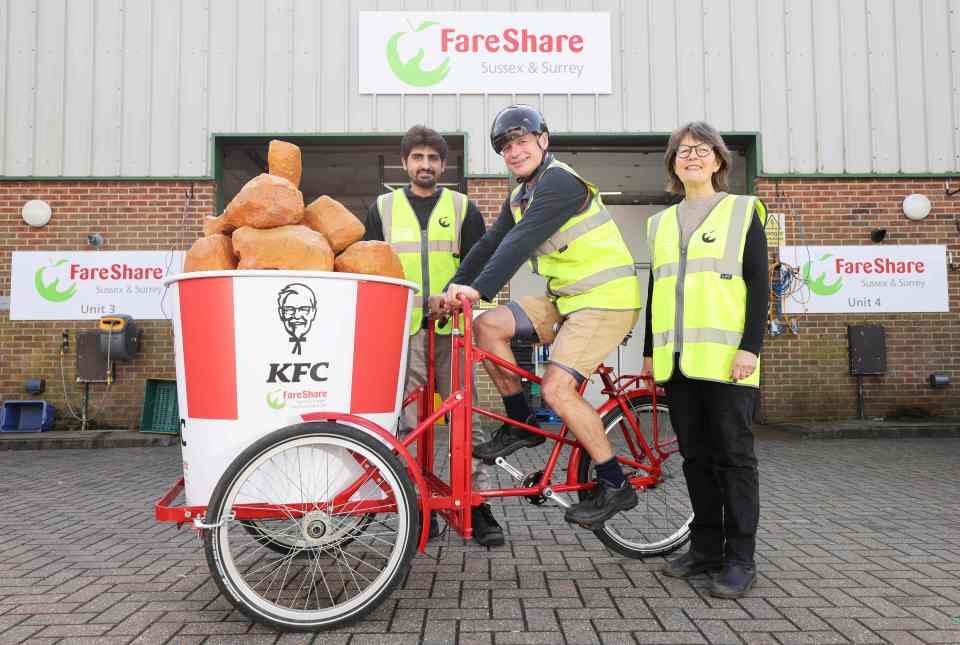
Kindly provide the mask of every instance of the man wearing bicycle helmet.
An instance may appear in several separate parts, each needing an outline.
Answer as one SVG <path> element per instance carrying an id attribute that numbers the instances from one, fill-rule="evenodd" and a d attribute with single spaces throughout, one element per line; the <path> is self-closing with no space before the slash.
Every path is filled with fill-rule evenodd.
<path id="1" fill-rule="evenodd" d="M 598 189 L 548 152 L 549 132 L 543 116 L 530 105 L 512 105 L 499 112 L 491 128 L 491 143 L 518 183 L 504 202 L 498 219 L 464 259 L 446 291 L 445 308 L 458 308 L 461 295 L 472 301 L 491 301 L 524 262 L 530 261 L 534 272 L 547 279 L 547 294 L 542 297 L 524 297 L 478 316 L 474 327 L 477 346 L 516 365 L 509 341 L 514 337 L 553 346 L 541 389 L 544 400 L 564 421 L 595 462 L 598 484 L 590 497 L 566 510 L 565 520 L 595 528 L 617 513 L 635 507 L 638 499 L 615 458 L 598 414 L 578 393 L 578 387 L 635 326 L 640 308 L 640 293 L 633 260 L 617 226 L 601 200 Z M 487 361 L 484 365 L 502 398 L 509 418 L 536 426 L 518 376 Z M 543 444 L 545 437 L 504 423 L 490 441 L 474 446 L 473 455 L 489 462 L 523 448 Z"/>

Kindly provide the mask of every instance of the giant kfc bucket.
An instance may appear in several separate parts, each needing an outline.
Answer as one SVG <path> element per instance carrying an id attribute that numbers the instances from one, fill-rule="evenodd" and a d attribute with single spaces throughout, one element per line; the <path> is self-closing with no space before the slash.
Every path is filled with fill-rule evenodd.
<path id="1" fill-rule="evenodd" d="M 191 506 L 207 506 L 212 491 L 229 464 L 250 444 L 268 433 L 299 422 L 304 414 L 316 412 L 350 413 L 370 420 L 389 432 L 395 433 L 403 392 L 411 302 L 416 285 L 408 281 L 357 274 L 274 270 L 246 270 L 182 273 L 164 281 L 171 288 L 167 299 L 172 305 L 186 503 Z"/>

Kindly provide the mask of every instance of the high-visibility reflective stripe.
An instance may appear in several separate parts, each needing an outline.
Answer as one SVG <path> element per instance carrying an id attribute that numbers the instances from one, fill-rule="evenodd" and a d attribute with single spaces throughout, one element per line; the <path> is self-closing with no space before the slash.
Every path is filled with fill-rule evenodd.
<path id="1" fill-rule="evenodd" d="M 535 256 L 541 256 L 552 252 L 559 251 L 571 243 L 578 238 L 596 228 L 612 220 L 612 216 L 606 208 L 605 208 L 590 216 L 567 229 L 556 233 L 538 247 L 534 253 Z"/>
<path id="2" fill-rule="evenodd" d="M 420 253 L 422 249 L 421 243 L 415 242 L 395 242 L 390 244 L 391 248 L 397 253 Z M 427 248 L 429 252 L 437 251 L 454 253 L 455 242 L 452 240 L 435 240 L 427 242 Z"/>
<path id="3" fill-rule="evenodd" d="M 742 266 L 734 256 L 733 260 L 726 258 L 721 259 L 715 258 L 700 258 L 687 260 L 685 274 L 688 275 L 699 272 L 712 272 L 736 276 L 742 276 Z M 679 262 L 674 262 L 662 265 L 653 271 L 654 280 L 677 275 L 679 270 Z"/>
<path id="4" fill-rule="evenodd" d="M 454 207 L 455 228 L 454 241 L 452 245 L 451 252 L 458 256 L 461 254 L 461 240 L 462 224 L 465 214 L 467 199 L 465 195 L 455 191 L 450 191 L 453 199 Z"/>
<path id="5" fill-rule="evenodd" d="M 381 196 L 380 199 L 379 209 L 381 218 L 382 230 L 385 236 L 390 236 L 390 231 L 392 231 L 392 222 L 394 195 L 392 192 Z"/>
<path id="6" fill-rule="evenodd" d="M 608 282 L 621 278 L 635 275 L 635 269 L 633 265 L 622 265 L 624 266 L 613 267 L 600 271 L 578 281 L 559 289 L 549 289 L 551 294 L 558 296 L 574 296 L 588 291 Z"/>
<path id="7" fill-rule="evenodd" d="M 650 258 L 654 257 L 653 251 L 654 249 L 653 245 L 656 238 L 656 235 L 661 222 L 666 211 L 664 211 L 652 217 L 650 221 L 647 239 L 650 250 Z"/>
<path id="8" fill-rule="evenodd" d="M 653 278 L 656 280 L 677 275 L 679 271 L 679 262 L 672 262 L 661 266 L 654 270 L 652 274 Z"/>
<path id="9" fill-rule="evenodd" d="M 423 303 L 423 296 L 419 295 L 414 295 L 413 298 L 412 303 L 413 301 L 413 306 L 416 308 L 422 307 Z"/>
<path id="10" fill-rule="evenodd" d="M 747 210 L 752 204 L 754 197 L 741 195 L 736 197 L 732 207 L 730 227 L 728 231 L 727 243 L 724 254 L 724 259 L 727 263 L 734 264 L 739 264 L 738 259 L 740 243 L 744 229 L 751 220 L 753 209 Z M 730 271 L 722 271 L 726 274 Z"/>
<path id="11" fill-rule="evenodd" d="M 683 328 L 683 335 L 684 343 L 693 342 L 711 342 L 738 347 L 742 338 L 742 333 L 734 331 L 712 328 Z M 666 331 L 652 334 L 654 347 L 662 347 L 674 342 L 675 331 L 671 329 Z"/>

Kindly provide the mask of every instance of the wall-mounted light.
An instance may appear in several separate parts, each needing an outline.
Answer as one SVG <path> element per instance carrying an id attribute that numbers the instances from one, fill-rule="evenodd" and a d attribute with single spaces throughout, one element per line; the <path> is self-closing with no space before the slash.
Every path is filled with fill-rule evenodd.
<path id="1" fill-rule="evenodd" d="M 943 388 L 949 386 L 951 382 L 949 375 L 942 373 L 933 373 L 929 375 L 928 380 L 929 385 L 934 388 Z"/>
<path id="2" fill-rule="evenodd" d="M 46 225 L 51 218 L 52 210 L 49 204 L 42 200 L 31 200 L 26 202 L 22 208 L 21 214 L 24 222 L 33 227 L 41 227 Z"/>
<path id="3" fill-rule="evenodd" d="M 931 205 L 930 201 L 925 195 L 917 193 L 913 193 L 904 198 L 902 206 L 902 210 L 906 217 L 912 220 L 921 220 L 927 217 L 931 209 Z"/>

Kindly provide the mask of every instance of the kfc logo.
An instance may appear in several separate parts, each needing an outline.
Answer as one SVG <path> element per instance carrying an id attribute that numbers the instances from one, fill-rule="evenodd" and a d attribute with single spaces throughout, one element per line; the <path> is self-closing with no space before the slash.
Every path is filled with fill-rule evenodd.
<path id="1" fill-rule="evenodd" d="M 291 283 L 283 288 L 278 294 L 278 313 L 282 324 L 289 336 L 289 341 L 294 344 L 291 352 L 298 355 L 302 354 L 302 343 L 306 341 L 306 336 L 309 332 L 316 317 L 317 310 L 316 306 L 317 302 L 315 294 L 307 285 L 300 283 Z"/>

